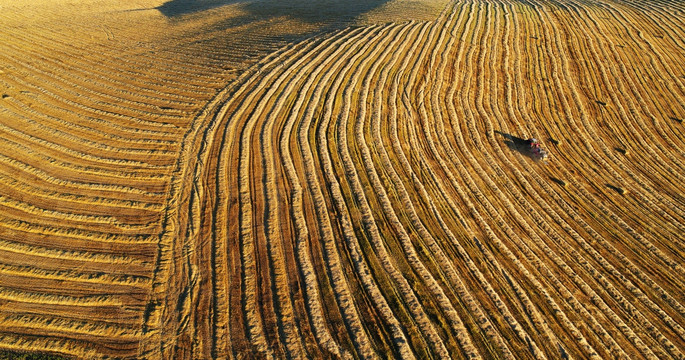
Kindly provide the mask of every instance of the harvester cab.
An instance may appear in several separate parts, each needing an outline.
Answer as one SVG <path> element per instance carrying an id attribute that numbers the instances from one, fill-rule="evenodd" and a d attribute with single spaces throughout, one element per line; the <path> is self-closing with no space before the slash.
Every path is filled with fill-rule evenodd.
<path id="1" fill-rule="evenodd" d="M 547 151 L 542 148 L 540 143 L 536 138 L 531 138 L 525 141 L 528 146 L 528 151 L 533 159 L 538 160 L 547 160 L 548 156 Z"/>

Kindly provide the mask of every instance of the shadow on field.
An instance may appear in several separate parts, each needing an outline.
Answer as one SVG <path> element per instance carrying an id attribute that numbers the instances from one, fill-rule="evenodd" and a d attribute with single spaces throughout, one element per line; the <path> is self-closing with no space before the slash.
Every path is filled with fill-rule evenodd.
<path id="1" fill-rule="evenodd" d="M 158 7 L 156 9 L 168 18 L 180 16 L 210 9 L 240 2 L 240 0 L 172 0 L 166 2 Z"/>
<path id="2" fill-rule="evenodd" d="M 527 157 L 532 157 L 529 148 L 528 144 L 527 139 L 522 138 L 496 130 L 494 132 L 504 137 L 505 139 L 505 143 L 510 149 L 518 152 Z"/>
<path id="3" fill-rule="evenodd" d="M 387 2 L 389 0 L 348 0 L 344 1 L 336 0 L 291 0 L 287 1 L 279 0 L 170 0 L 155 8 L 168 18 L 181 16 L 212 9 L 231 4 L 240 4 L 241 8 L 256 18 L 288 17 L 314 23 L 321 22 L 332 23 L 346 22 Z"/>

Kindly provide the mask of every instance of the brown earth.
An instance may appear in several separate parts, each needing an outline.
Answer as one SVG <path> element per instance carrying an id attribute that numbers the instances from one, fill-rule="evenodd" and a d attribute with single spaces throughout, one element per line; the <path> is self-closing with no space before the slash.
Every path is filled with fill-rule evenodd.
<path id="1" fill-rule="evenodd" d="M 47 0 L 39 7 L 26 0 L 0 3 L 0 349 L 56 353 L 74 357 L 175 358 L 684 358 L 685 349 L 685 240 L 684 131 L 685 105 L 685 6 L 677 1 L 392 1 L 386 2 L 168 1 Z M 539 138 L 552 157 L 537 163 L 516 145 L 529 137 Z"/>

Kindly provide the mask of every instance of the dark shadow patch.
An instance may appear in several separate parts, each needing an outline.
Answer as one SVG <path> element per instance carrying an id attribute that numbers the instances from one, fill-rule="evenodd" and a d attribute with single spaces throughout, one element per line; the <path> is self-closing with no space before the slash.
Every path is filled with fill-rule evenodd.
<path id="1" fill-rule="evenodd" d="M 334 0 L 320 1 L 293 1 L 271 0 L 171 0 L 155 8 L 168 18 L 172 18 L 208 10 L 232 4 L 242 4 L 241 9 L 250 13 L 245 16 L 251 19 L 266 19 L 286 16 L 292 18 L 311 23 L 347 22 L 362 14 L 374 9 L 387 2 L 389 0 L 356 0 L 338 1 Z"/>
<path id="2" fill-rule="evenodd" d="M 148 333 L 150 330 L 147 325 L 149 320 L 153 313 L 156 309 L 158 305 L 158 302 L 152 300 L 147 303 L 143 315 L 144 322 L 143 320 L 142 333 L 144 334 Z"/>
<path id="3" fill-rule="evenodd" d="M 555 177 L 550 177 L 550 180 L 554 182 L 563 187 L 565 187 L 567 186 L 567 182 L 563 180 L 559 179 Z"/>
<path id="4" fill-rule="evenodd" d="M 0 360 L 57 360 L 72 359 L 72 357 L 68 357 L 64 355 L 60 355 L 47 353 L 38 353 L 40 352 L 33 353 L 16 351 L 4 350 L 0 350 Z"/>
<path id="5" fill-rule="evenodd" d="M 606 184 L 607 187 L 617 192 L 622 195 L 625 195 L 627 192 L 627 190 L 621 187 L 618 187 L 610 184 Z"/>
<path id="6" fill-rule="evenodd" d="M 559 343 L 557 344 L 561 359 L 566 360 L 567 360 L 570 358 L 569 355 L 564 348 L 561 343 Z"/>
<path id="7" fill-rule="evenodd" d="M 506 142 L 511 142 L 513 146 L 523 146 L 528 145 L 528 143 L 527 139 L 525 139 L 518 137 L 514 136 L 514 135 L 495 130 L 494 132 L 504 137 Z"/>
<path id="8" fill-rule="evenodd" d="M 194 29 L 186 35 L 186 39 L 197 39 L 183 45 L 187 48 L 195 48 L 199 57 L 206 53 L 210 56 L 217 56 L 210 50 L 218 46 L 231 57 L 225 59 L 231 66 L 238 67 L 252 63 L 288 43 L 298 42 L 310 37 L 355 25 L 356 19 L 388 2 L 388 0 L 321 0 L 315 1 L 295 0 L 291 1 L 273 0 L 170 0 L 155 8 L 171 22 L 182 22 L 193 16 L 202 16 L 205 11 L 218 10 L 222 7 L 236 8 L 237 13 L 231 14 L 232 10 L 221 16 L 214 16 L 204 25 Z"/>
<path id="9" fill-rule="evenodd" d="M 532 159 L 536 160 L 540 159 L 534 155 L 531 151 L 530 142 L 526 139 L 515 136 L 514 135 L 495 130 L 494 132 L 504 137 L 505 139 L 505 144 L 512 150 L 518 152 L 523 155 Z"/>
<path id="10" fill-rule="evenodd" d="M 166 17 L 170 18 L 203 11 L 239 2 L 241 0 L 172 0 L 164 3 L 156 8 L 159 11 Z"/>

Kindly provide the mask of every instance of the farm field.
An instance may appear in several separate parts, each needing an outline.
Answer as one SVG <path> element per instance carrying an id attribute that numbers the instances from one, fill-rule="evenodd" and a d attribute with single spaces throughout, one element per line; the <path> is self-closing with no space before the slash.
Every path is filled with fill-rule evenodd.
<path id="1" fill-rule="evenodd" d="M 29 0 L 0 1 L 0 350 L 57 354 L 77 358 L 326 358 L 685 359 L 685 34 L 685 4 L 679 1 L 503 0 L 437 1 L 161 1 L 47 0 L 39 7 Z M 547 162 L 535 161 L 518 145 L 534 136 L 551 155 Z"/>

